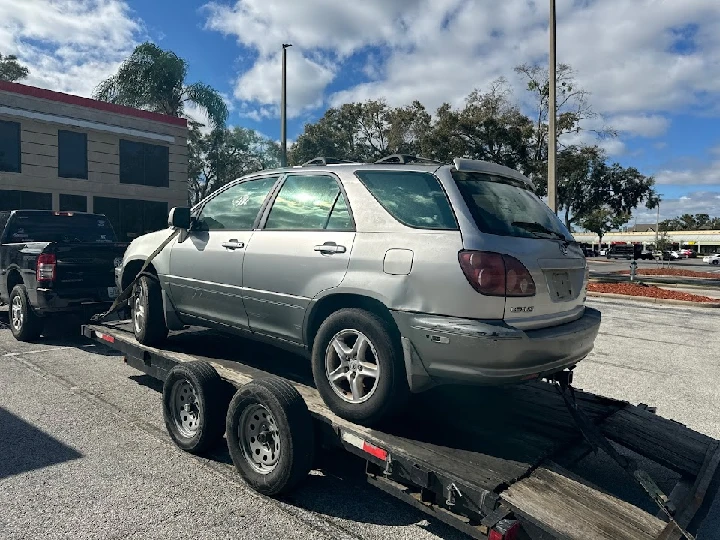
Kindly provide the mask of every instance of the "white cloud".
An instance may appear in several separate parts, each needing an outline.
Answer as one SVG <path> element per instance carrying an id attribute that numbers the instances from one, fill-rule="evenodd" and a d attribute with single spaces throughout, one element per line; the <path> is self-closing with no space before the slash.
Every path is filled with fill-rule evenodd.
<path id="1" fill-rule="evenodd" d="M 287 100 L 288 116 L 293 117 L 298 116 L 302 111 L 308 108 L 318 108 L 322 103 L 322 97 L 325 87 L 331 82 L 335 75 L 335 69 L 327 62 L 321 59 L 312 60 L 300 54 L 293 55 L 289 48 L 287 66 Z M 263 117 L 267 113 L 279 110 L 281 91 L 281 54 L 277 53 L 257 62 L 237 80 L 234 90 L 234 96 L 244 102 L 252 102 L 265 106 L 269 105 L 273 108 L 264 107 L 259 111 L 259 117 Z"/>
<path id="2" fill-rule="evenodd" d="M 302 54 L 304 63 L 316 63 L 316 76 L 304 65 L 308 79 L 299 82 L 298 108 L 323 104 L 323 96 L 330 105 L 383 97 L 392 105 L 402 105 L 418 99 L 432 110 L 445 101 L 457 106 L 474 87 L 486 88 L 493 79 L 504 75 L 518 88 L 524 87 L 512 68 L 521 63 L 547 63 L 548 4 L 546 0 L 413 0 L 346 2 L 331 0 L 234 0 L 231 5 L 212 2 L 207 8 L 209 28 L 234 36 L 239 43 L 259 53 L 251 74 L 260 76 L 256 85 L 245 76 L 249 90 L 240 89 L 241 98 L 261 104 L 277 103 L 278 71 L 268 68 L 284 41 L 292 43 L 295 63 Z M 597 111 L 618 122 L 617 128 L 626 136 L 657 137 L 669 127 L 663 113 L 689 107 L 706 108 L 719 100 L 720 81 L 720 4 L 715 0 L 658 1 L 654 0 L 558 0 L 558 61 L 571 64 L 576 70 L 579 84 L 592 93 L 591 102 Z M 323 94 L 344 60 L 353 53 L 370 53 L 363 70 L 371 82 L 360 83 L 328 96 Z M 315 54 L 326 60 L 317 63 Z"/>
<path id="3" fill-rule="evenodd" d="M 671 219 L 684 214 L 706 213 L 713 217 L 720 217 L 720 197 L 717 192 L 707 191 L 695 191 L 674 199 L 663 199 L 660 205 L 660 220 Z M 634 223 L 637 216 L 637 223 L 655 223 L 657 219 L 657 209 L 650 210 L 640 206 L 636 211 L 630 224 Z"/>
<path id="4" fill-rule="evenodd" d="M 30 76 L 21 82 L 28 84 L 88 97 L 99 82 L 116 71 L 119 64 L 130 52 L 136 40 L 143 31 L 141 22 L 132 17 L 126 2 L 119 0 L 21 0 L 0 2 L 0 51 L 4 54 L 14 54 L 30 69 Z"/>
<path id="5" fill-rule="evenodd" d="M 707 185 L 720 184 L 720 160 L 716 160 L 704 166 L 678 170 L 666 169 L 659 171 L 654 175 L 657 184 L 688 185 Z"/>
<path id="6" fill-rule="evenodd" d="M 658 137 L 666 133 L 670 123 L 668 119 L 659 115 L 619 115 L 609 119 L 608 124 L 618 131 L 631 135 L 651 138 Z"/>

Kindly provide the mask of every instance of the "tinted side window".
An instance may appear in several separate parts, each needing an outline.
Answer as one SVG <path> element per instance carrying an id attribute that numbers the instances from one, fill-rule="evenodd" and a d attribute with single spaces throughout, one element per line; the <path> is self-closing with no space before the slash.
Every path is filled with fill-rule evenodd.
<path id="1" fill-rule="evenodd" d="M 20 153 L 20 124 L 16 122 L 0 121 L 0 171 L 7 172 L 21 172 Z"/>
<path id="2" fill-rule="evenodd" d="M 279 230 L 352 230 L 353 226 L 345 199 L 342 194 L 336 181 L 333 177 L 322 175 L 313 176 L 297 175 L 291 175 L 285 181 L 281 188 L 269 214 L 265 228 Z"/>
<path id="3" fill-rule="evenodd" d="M 251 230 L 259 212 L 269 192 L 276 182 L 278 177 L 270 177 L 243 182 L 225 190 L 214 197 L 205 204 L 198 219 L 197 228 L 203 230 Z"/>
<path id="4" fill-rule="evenodd" d="M 458 227 L 449 202 L 438 180 L 433 174 L 413 171 L 357 171 L 356 175 L 387 212 L 403 224 L 414 228 L 429 229 L 457 229 Z"/>
<path id="5" fill-rule="evenodd" d="M 65 178 L 73 178 L 88 179 L 87 151 L 87 134 L 63 130 L 58 130 L 58 176 Z"/>

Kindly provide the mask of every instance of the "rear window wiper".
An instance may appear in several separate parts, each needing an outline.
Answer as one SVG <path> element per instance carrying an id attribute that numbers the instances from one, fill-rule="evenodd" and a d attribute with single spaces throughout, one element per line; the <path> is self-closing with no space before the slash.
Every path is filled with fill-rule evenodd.
<path id="1" fill-rule="evenodd" d="M 567 244 L 576 244 L 577 242 L 570 240 L 562 234 L 552 230 L 538 223 L 530 222 L 512 222 L 511 225 L 515 227 L 521 228 L 528 231 L 532 233 L 540 233 L 548 235 L 556 239 L 561 240 Z"/>

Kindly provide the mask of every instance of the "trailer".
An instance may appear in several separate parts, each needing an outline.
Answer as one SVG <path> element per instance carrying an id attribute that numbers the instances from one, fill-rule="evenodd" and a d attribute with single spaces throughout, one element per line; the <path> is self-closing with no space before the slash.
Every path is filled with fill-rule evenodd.
<path id="1" fill-rule="evenodd" d="M 128 365 L 164 382 L 164 403 L 172 401 L 168 381 L 193 368 L 204 374 L 197 392 L 204 399 L 224 403 L 204 428 L 219 440 L 225 435 L 234 464 L 250 486 L 264 494 L 278 494 L 250 473 L 238 449 L 260 452 L 255 436 L 268 448 L 266 434 L 253 425 L 251 448 L 237 438 L 237 414 L 233 424 L 233 407 L 241 406 L 243 389 L 260 388 L 268 395 L 281 396 L 290 407 L 290 422 L 303 426 L 285 453 L 293 453 L 294 469 L 286 474 L 297 477 L 282 485 L 291 487 L 310 470 L 310 444 L 343 449 L 363 459 L 368 483 L 476 539 L 557 538 L 576 540 L 661 540 L 693 538 L 686 530 L 705 500 L 720 462 L 720 444 L 716 440 L 655 414 L 651 407 L 633 404 L 572 389 L 571 379 L 534 382 L 502 388 L 458 388 L 417 396 L 410 411 L 381 429 L 369 429 L 333 415 L 312 385 L 311 375 L 300 357 L 268 358 L 269 348 L 205 329 L 191 328 L 171 334 L 162 350 L 142 345 L 135 340 L 129 320 L 83 326 L 83 335 L 121 353 Z M 612 465 L 629 473 L 625 483 L 643 485 L 628 502 L 597 478 L 587 478 L 579 464 L 591 461 L 600 447 L 598 458 L 610 456 Z M 642 461 L 670 473 L 665 495 L 638 464 Z M 281 432 L 288 422 L 272 421 L 272 429 Z M 272 442 L 266 457 L 275 458 Z"/>

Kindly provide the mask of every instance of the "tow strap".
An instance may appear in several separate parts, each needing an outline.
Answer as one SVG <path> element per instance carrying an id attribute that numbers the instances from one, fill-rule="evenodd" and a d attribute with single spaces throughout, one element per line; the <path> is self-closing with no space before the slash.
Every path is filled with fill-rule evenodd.
<path id="1" fill-rule="evenodd" d="M 620 454 L 602 433 L 596 425 L 591 422 L 579 408 L 576 401 L 573 387 L 566 383 L 557 382 L 555 386 L 557 390 L 564 399 L 566 406 L 583 436 L 595 453 L 600 448 L 635 480 L 666 515 L 670 522 L 676 527 L 678 532 L 688 540 L 696 540 L 691 534 L 681 527 L 674 517 L 675 509 L 669 499 L 657 485 L 646 471 L 640 469 L 634 460 Z"/>
<path id="2" fill-rule="evenodd" d="M 138 273 L 130 284 L 121 292 L 107 311 L 95 315 L 91 317 L 91 321 L 95 323 L 101 322 L 103 320 L 108 316 L 116 311 L 131 297 L 133 290 L 135 284 L 141 276 L 146 275 L 145 271 L 153 259 L 180 233 L 181 229 L 175 228 L 168 238 L 164 240 L 146 260 Z"/>

